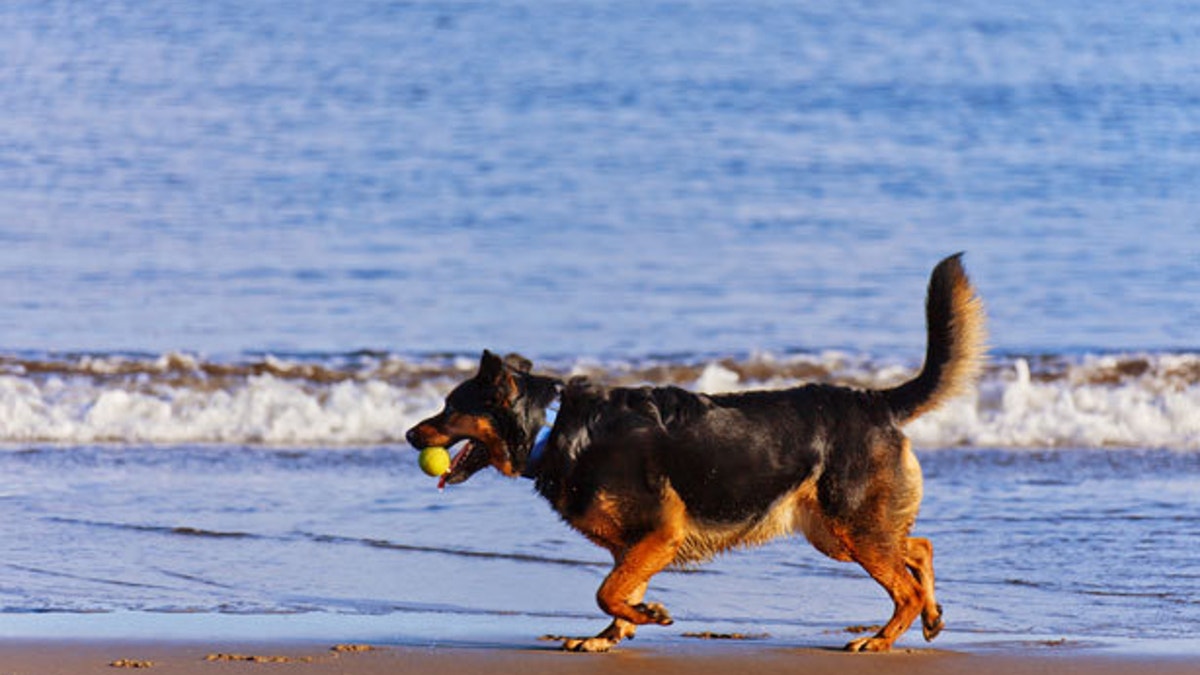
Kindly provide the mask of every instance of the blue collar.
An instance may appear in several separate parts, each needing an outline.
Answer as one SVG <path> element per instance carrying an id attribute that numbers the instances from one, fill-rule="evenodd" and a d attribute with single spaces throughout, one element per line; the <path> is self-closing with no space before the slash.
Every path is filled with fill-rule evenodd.
<path id="1" fill-rule="evenodd" d="M 559 410 L 560 401 L 556 398 L 544 411 L 545 421 L 536 434 L 523 474 L 528 477 L 532 477 L 544 454 Z"/>

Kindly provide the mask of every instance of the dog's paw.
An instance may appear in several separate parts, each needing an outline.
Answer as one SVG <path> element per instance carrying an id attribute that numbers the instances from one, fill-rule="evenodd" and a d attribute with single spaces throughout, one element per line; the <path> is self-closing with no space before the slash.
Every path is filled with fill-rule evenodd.
<path id="1" fill-rule="evenodd" d="M 886 652 L 891 650 L 892 645 L 892 641 L 883 638 L 877 637 L 860 638 L 850 642 L 844 647 L 844 651 L 857 653 L 862 652 Z"/>
<path id="2" fill-rule="evenodd" d="M 651 623 L 666 626 L 672 625 L 674 622 L 666 608 L 662 605 L 658 603 L 640 603 L 633 606 L 633 609 L 646 618 Z"/>
<path id="3" fill-rule="evenodd" d="M 608 652 L 617 643 L 614 640 L 602 637 L 593 637 L 589 638 L 564 638 L 562 644 L 563 651 L 579 653 L 601 653 Z"/>
<path id="4" fill-rule="evenodd" d="M 926 617 L 922 616 L 922 630 L 925 641 L 931 641 L 937 637 L 944 628 L 944 615 L 941 604 L 936 605 L 937 615 L 933 620 L 926 620 Z"/>

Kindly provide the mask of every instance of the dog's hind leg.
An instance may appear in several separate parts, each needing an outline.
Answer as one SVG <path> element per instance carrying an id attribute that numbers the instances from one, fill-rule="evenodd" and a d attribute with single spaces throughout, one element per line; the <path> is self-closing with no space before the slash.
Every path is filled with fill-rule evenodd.
<path id="1" fill-rule="evenodd" d="M 838 538 L 851 558 L 858 563 L 887 591 L 895 606 L 891 619 L 876 635 L 852 641 L 845 647 L 849 651 L 887 651 L 900 635 L 906 632 L 919 614 L 922 618 L 923 632 L 927 640 L 932 640 L 942 628 L 942 613 L 934 595 L 933 548 L 929 540 L 908 536 L 916 517 L 923 490 L 920 467 L 908 441 L 901 437 L 900 442 L 880 444 L 873 447 L 873 455 L 884 467 L 889 464 L 889 457 L 895 457 L 894 470 L 877 470 L 864 490 L 870 496 L 861 509 L 848 519 Z"/>
<path id="2" fill-rule="evenodd" d="M 921 614 L 923 634 L 926 641 L 931 641 L 940 633 L 944 626 L 942 607 L 936 602 L 934 590 L 933 548 L 929 539 L 911 537 L 907 539 L 906 565 L 922 588 L 924 603 Z"/>
<path id="3" fill-rule="evenodd" d="M 886 625 L 873 636 L 855 640 L 846 645 L 845 649 L 852 652 L 871 651 L 888 651 L 897 638 L 907 630 L 926 605 L 924 587 L 910 571 L 906 563 L 908 556 L 896 546 L 868 547 L 853 550 L 852 556 L 887 592 L 894 603 L 894 613 Z"/>

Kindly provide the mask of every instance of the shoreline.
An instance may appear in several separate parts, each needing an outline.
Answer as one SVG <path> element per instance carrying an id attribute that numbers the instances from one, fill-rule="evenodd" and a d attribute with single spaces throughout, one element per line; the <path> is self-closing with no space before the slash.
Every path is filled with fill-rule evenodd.
<path id="1" fill-rule="evenodd" d="M 678 671 L 698 675 L 751 672 L 772 675 L 801 671 L 814 675 L 837 675 L 848 672 L 876 675 L 934 675 L 969 672 L 979 675 L 1031 675 L 1053 671 L 1058 675 L 1103 675 L 1133 672 L 1151 672 L 1167 675 L 1197 672 L 1193 657 L 1096 653 L 1090 649 L 1002 649 L 991 653 L 927 648 L 896 650 L 887 654 L 848 654 L 833 649 L 728 643 L 630 645 L 608 654 L 569 654 L 558 651 L 553 645 L 497 644 L 426 646 L 279 640 L 111 640 L 48 638 L 44 639 L 0 639 L 0 662 L 6 675 L 116 673 L 133 670 L 184 675 L 219 673 L 301 672 L 314 675 L 345 673 L 356 675 L 439 672 L 445 675 L 526 675 L 530 672 L 644 675 Z"/>
<path id="2" fill-rule="evenodd" d="M 558 641 L 547 638 L 547 628 L 555 628 L 555 634 L 589 635 L 605 625 L 601 617 L 531 616 L 519 614 L 461 614 L 436 611 L 361 615 L 314 612 L 284 613 L 232 613 L 121 611 L 93 613 L 52 612 L 32 613 L 0 613 L 0 653 L 25 646 L 74 647 L 114 645 L 206 649 L 217 652 L 274 647 L 286 650 L 328 649 L 336 645 L 369 645 L 378 649 L 438 653 L 490 651 L 506 653 L 559 654 Z M 1143 637 L 1081 634 L 983 631 L 966 627 L 946 631 L 932 643 L 922 641 L 919 631 L 910 630 L 897 641 L 892 653 L 926 657 L 950 655 L 975 658 L 1009 658 L 1172 661 L 1200 657 L 1200 640 L 1184 637 Z M 840 647 L 868 627 L 799 627 L 764 622 L 751 626 L 682 619 L 674 627 L 657 631 L 648 629 L 619 645 L 609 656 L 628 654 L 666 658 L 688 655 L 755 655 L 784 653 L 846 656 Z M 586 659 L 587 655 L 563 654 Z"/>

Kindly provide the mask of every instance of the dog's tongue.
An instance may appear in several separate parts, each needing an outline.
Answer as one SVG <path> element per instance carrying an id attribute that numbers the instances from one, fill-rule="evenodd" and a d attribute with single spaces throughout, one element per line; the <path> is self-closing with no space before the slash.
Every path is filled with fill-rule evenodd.
<path id="1" fill-rule="evenodd" d="M 455 453 L 447 470 L 438 480 L 438 489 L 443 491 L 447 484 L 456 484 L 464 481 L 481 468 L 486 465 L 486 448 L 472 440 L 467 440 L 459 451 Z M 480 462 L 475 457 L 479 451 L 483 451 L 483 466 L 476 466 Z"/>
<path id="2" fill-rule="evenodd" d="M 456 469 L 461 463 L 463 459 L 471 450 L 472 442 L 467 440 L 460 450 L 455 453 L 448 468 L 439 478 L 437 486 L 439 491 L 444 490 L 449 478 L 453 475 Z"/>

